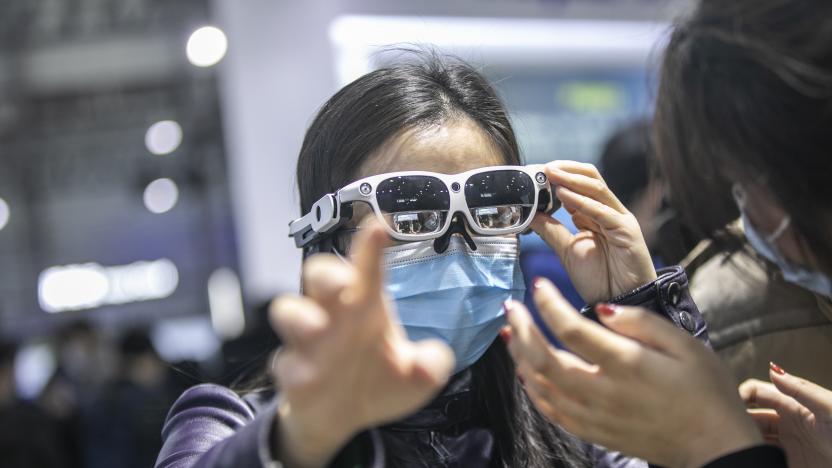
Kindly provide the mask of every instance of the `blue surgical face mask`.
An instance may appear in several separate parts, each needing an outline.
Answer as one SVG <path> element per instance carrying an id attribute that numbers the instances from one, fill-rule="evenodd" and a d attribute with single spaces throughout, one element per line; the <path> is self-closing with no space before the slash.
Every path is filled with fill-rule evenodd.
<path id="1" fill-rule="evenodd" d="M 479 359 L 495 339 L 505 322 L 503 303 L 509 299 L 522 300 L 525 286 L 519 264 L 517 238 L 473 237 L 478 249 L 472 252 L 461 238 L 453 236 L 446 251 L 438 254 L 433 247 L 434 240 L 409 243 L 386 249 L 383 264 L 386 271 L 386 291 L 394 300 L 400 321 L 412 341 L 433 338 L 442 340 L 452 348 L 456 357 L 455 373 L 467 368 Z"/>
<path id="2" fill-rule="evenodd" d="M 823 273 L 798 266 L 786 260 L 774 243 L 755 230 L 745 213 L 741 211 L 741 219 L 746 238 L 753 249 L 765 258 L 778 266 L 782 273 L 785 280 L 818 294 L 825 296 L 832 297 L 832 280 Z"/>

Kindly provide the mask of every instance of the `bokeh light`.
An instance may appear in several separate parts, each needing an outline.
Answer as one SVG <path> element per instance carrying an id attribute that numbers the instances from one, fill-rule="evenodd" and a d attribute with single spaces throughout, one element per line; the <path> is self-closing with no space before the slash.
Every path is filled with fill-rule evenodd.
<path id="1" fill-rule="evenodd" d="M 10 217 L 10 210 L 7 202 L 0 197 L 0 231 L 8 224 Z"/>
<path id="2" fill-rule="evenodd" d="M 149 152 L 155 155 L 164 155 L 169 154 L 176 150 L 181 144 L 183 134 L 181 126 L 176 121 L 168 120 L 164 120 L 155 123 L 148 128 L 145 137 L 145 145 Z"/>
<path id="3" fill-rule="evenodd" d="M 176 205 L 179 195 L 179 191 L 175 182 L 168 178 L 161 178 L 153 181 L 146 187 L 143 197 L 146 208 L 153 213 L 160 214 L 171 210 Z"/>
<path id="4" fill-rule="evenodd" d="M 193 65 L 200 67 L 209 67 L 215 65 L 225 56 L 228 46 L 226 35 L 221 29 L 211 26 L 206 26 L 200 28 L 193 32 L 187 42 L 186 51 L 188 59 Z"/>

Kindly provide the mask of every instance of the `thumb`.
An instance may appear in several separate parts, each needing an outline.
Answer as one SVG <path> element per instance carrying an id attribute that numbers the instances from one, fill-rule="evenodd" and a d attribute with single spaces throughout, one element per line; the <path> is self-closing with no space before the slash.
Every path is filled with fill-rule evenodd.
<path id="1" fill-rule="evenodd" d="M 656 350 L 681 358 L 689 354 L 688 346 L 697 342 L 686 333 L 680 330 L 670 321 L 644 308 L 621 306 L 606 304 L 600 304 L 596 306 L 597 315 L 605 326 L 618 333 L 642 343 Z"/>
<path id="2" fill-rule="evenodd" d="M 410 343 L 412 356 L 412 364 L 409 369 L 409 378 L 414 385 L 429 390 L 437 390 L 441 388 L 447 383 L 455 364 L 454 354 L 450 347 L 442 341 L 435 339 L 427 339 Z"/>
<path id="3" fill-rule="evenodd" d="M 561 223 L 556 219 L 550 216 L 538 212 L 534 217 L 531 226 L 534 231 L 551 247 L 555 250 L 559 258 L 563 260 L 565 255 L 573 237 L 572 233 Z"/>
<path id="4" fill-rule="evenodd" d="M 832 391 L 826 389 L 809 381 L 787 373 L 774 363 L 771 363 L 770 376 L 771 381 L 777 388 L 782 393 L 790 396 L 815 414 L 826 414 L 832 412 Z"/>

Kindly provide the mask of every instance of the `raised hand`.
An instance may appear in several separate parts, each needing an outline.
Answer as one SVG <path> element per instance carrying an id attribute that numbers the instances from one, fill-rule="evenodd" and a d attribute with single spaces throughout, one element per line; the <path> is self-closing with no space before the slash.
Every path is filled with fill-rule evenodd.
<path id="1" fill-rule="evenodd" d="M 522 303 L 514 302 L 509 305 L 509 328 L 503 332 L 529 395 L 536 407 L 552 421 L 585 440 L 667 467 L 698 467 L 725 454 L 761 443 L 762 438 L 745 412 L 730 375 L 711 351 L 668 321 L 644 309 L 603 305 L 598 307 L 598 314 L 605 327 L 583 317 L 566 301 L 548 280 L 537 280 L 535 284 L 535 302 L 546 324 L 569 351 L 549 346 Z"/>
<path id="2" fill-rule="evenodd" d="M 279 456 L 286 466 L 323 466 L 356 433 L 366 428 L 395 420 L 419 408 L 444 386 L 454 365 L 453 353 L 444 343 L 434 340 L 411 342 L 396 320 L 393 306 L 384 294 L 383 273 L 380 263 L 387 235 L 380 225 L 371 222 L 357 234 L 353 244 L 352 265 L 332 255 L 318 254 L 305 261 L 303 272 L 304 296 L 286 295 L 274 300 L 270 314 L 273 326 L 285 343 L 279 352 L 273 372 L 280 395 L 276 432 Z"/>
<path id="3" fill-rule="evenodd" d="M 589 304 L 606 301 L 656 279 L 656 272 L 639 225 L 635 218 L 609 189 L 594 165 L 570 161 L 555 161 L 546 165 L 546 172 L 550 182 L 557 185 L 556 195 L 570 215 L 579 231 L 574 235 L 553 217 L 537 214 L 531 226 L 556 252 L 580 295 Z"/>
<path id="4" fill-rule="evenodd" d="M 789 374 L 773 364 L 770 371 L 771 384 L 754 379 L 748 380 L 739 387 L 740 394 L 749 408 L 749 412 L 757 423 L 763 436 L 767 441 L 781 446 L 786 453 L 789 466 L 793 468 L 806 468 L 826 466 L 832 466 L 832 392 L 804 379 Z"/>

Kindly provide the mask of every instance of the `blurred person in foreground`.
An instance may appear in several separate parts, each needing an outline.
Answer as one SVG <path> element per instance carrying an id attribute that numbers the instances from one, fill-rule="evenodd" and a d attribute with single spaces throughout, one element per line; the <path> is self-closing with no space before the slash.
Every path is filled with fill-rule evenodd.
<path id="1" fill-rule="evenodd" d="M 754 251 L 777 266 L 784 279 L 828 301 L 832 293 L 832 183 L 832 52 L 832 3 L 827 1 L 765 0 L 738 0 L 730 2 L 702 1 L 693 14 L 675 27 L 665 52 L 654 124 L 659 157 L 679 211 L 707 234 L 719 229 L 740 209 L 745 236 Z M 547 281 L 539 282 L 535 298 L 548 325 L 572 352 L 549 349 L 519 303 L 510 315 L 512 338 L 510 348 L 533 399 L 543 413 L 585 439 L 667 466 L 784 467 L 787 461 L 776 446 L 783 447 L 790 467 L 832 467 L 832 391 L 790 373 L 772 361 L 769 366 L 770 383 L 748 381 L 736 389 L 734 378 L 713 353 L 665 322 L 637 308 L 603 304 L 596 308 L 603 326 L 578 316 Z M 729 283 L 723 293 L 732 294 Z"/>
<path id="2" fill-rule="evenodd" d="M 832 388 L 832 369 L 827 361 L 817 357 L 832 355 L 832 303 L 828 295 L 818 293 L 786 279 L 783 271 L 777 266 L 776 258 L 768 258 L 747 241 L 742 222 L 738 220 L 725 228 L 740 240 L 738 249 L 728 248 L 711 240 L 702 241 L 683 262 L 691 280 L 690 291 L 709 326 L 709 334 L 713 348 L 730 369 L 739 383 L 749 379 L 768 379 L 771 361 L 775 361 L 784 368 L 823 387 Z"/>

